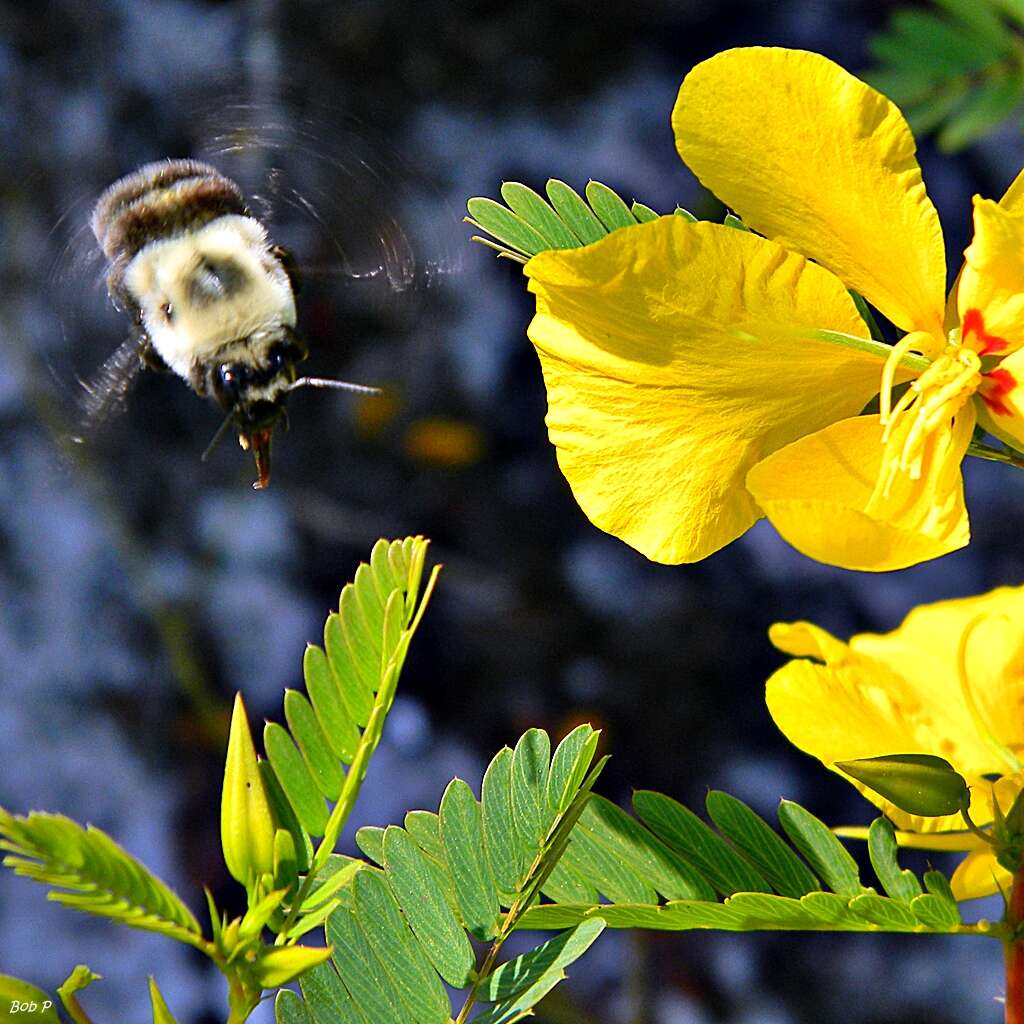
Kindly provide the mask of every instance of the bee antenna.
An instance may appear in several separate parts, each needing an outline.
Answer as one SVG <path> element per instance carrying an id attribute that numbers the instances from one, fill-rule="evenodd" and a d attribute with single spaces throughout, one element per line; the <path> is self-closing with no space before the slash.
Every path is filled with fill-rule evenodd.
<path id="1" fill-rule="evenodd" d="M 228 413 L 215 433 L 211 441 L 204 452 L 201 458 L 201 462 L 206 462 L 211 453 L 216 447 L 224 435 L 232 420 L 234 413 L 234 408 Z"/>
<path id="2" fill-rule="evenodd" d="M 287 390 L 290 392 L 302 388 L 308 387 L 333 389 L 371 395 L 378 395 L 383 393 L 381 388 L 357 384 L 345 381 L 314 377 L 301 377 L 290 384 Z"/>

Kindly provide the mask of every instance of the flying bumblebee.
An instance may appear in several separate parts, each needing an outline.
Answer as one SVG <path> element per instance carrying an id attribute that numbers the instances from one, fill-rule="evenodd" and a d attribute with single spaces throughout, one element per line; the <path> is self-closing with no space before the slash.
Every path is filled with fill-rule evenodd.
<path id="1" fill-rule="evenodd" d="M 215 440 L 232 424 L 238 432 L 240 447 L 255 454 L 258 490 L 269 483 L 271 437 L 284 418 L 287 395 L 301 387 L 334 388 L 367 394 L 380 393 L 377 388 L 297 374 L 297 367 L 309 354 L 296 328 L 296 269 L 288 251 L 271 240 L 264 225 L 250 211 L 238 185 L 209 164 L 181 158 L 148 164 L 112 184 L 97 201 L 91 217 L 91 228 L 107 261 L 106 286 L 113 306 L 131 319 L 130 335 L 87 387 L 86 414 L 98 418 L 122 400 L 142 367 L 174 372 L 199 396 L 214 399 L 226 415 Z"/>

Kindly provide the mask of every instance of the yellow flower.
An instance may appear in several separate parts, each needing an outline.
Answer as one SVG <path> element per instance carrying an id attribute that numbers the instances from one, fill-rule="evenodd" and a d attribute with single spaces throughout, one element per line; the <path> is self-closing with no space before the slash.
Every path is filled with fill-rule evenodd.
<path id="1" fill-rule="evenodd" d="M 593 522 L 658 562 L 677 563 L 704 559 L 766 515 L 789 542 L 811 557 L 850 569 L 883 570 L 905 567 L 961 548 L 970 539 L 959 468 L 977 422 L 1009 444 L 1024 445 L 1024 394 L 1016 386 L 1024 370 L 1024 173 L 1000 201 L 974 199 L 975 236 L 947 307 L 943 232 L 923 184 L 909 127 L 893 103 L 821 55 L 787 49 L 751 48 L 726 51 L 692 69 L 682 86 L 672 119 L 678 151 L 700 179 L 757 234 L 671 216 L 618 231 L 588 247 L 539 253 L 524 268 L 538 305 L 528 333 L 538 351 L 547 387 L 549 436 L 578 503 Z M 895 347 L 874 342 L 847 289 L 854 289 L 906 334 Z M 880 412 L 861 414 L 877 395 Z"/>
<path id="2" fill-rule="evenodd" d="M 898 629 L 886 634 L 859 634 L 845 644 L 811 623 L 775 624 L 769 634 L 776 647 L 796 657 L 773 674 L 766 685 L 767 706 L 777 726 L 795 746 L 815 757 L 851 782 L 895 823 L 900 844 L 928 849 L 969 851 L 951 879 L 958 900 L 1009 890 L 1010 874 L 997 864 L 990 845 L 968 831 L 959 813 L 933 819 L 906 814 L 834 767 L 836 762 L 891 754 L 926 753 L 945 757 L 971 786 L 970 816 L 978 826 L 993 821 L 993 796 L 1005 813 L 1024 784 L 1021 762 L 1024 750 L 1024 587 L 1003 587 L 985 595 L 922 606 L 911 612 Z M 837 829 L 840 834 L 865 837 L 866 829 Z"/>

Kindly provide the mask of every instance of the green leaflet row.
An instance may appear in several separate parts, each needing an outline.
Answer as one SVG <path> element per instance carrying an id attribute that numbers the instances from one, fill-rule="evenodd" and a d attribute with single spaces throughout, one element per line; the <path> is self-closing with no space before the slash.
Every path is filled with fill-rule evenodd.
<path id="1" fill-rule="evenodd" d="M 604 762 L 592 768 L 599 734 L 585 724 L 569 734 L 552 754 L 546 732 L 529 730 L 512 750 L 505 747 L 493 760 L 482 782 L 479 801 L 466 781 L 455 779 L 446 788 L 437 812 L 411 811 L 402 826 L 360 828 L 356 842 L 374 865 L 356 869 L 350 883 L 336 890 L 337 904 L 326 920 L 326 936 L 333 949 L 331 960 L 301 977 L 302 998 L 282 991 L 277 1002 L 278 1021 L 444 1024 L 453 1014 L 445 984 L 463 992 L 474 1007 L 487 1007 L 473 1019 L 485 1024 L 497 1024 L 523 1014 L 565 976 L 565 968 L 586 950 L 606 925 L 600 920 L 580 922 L 528 952 L 500 964 L 496 953 L 522 913 L 548 883 Z M 491 944 L 492 956 L 478 955 L 469 937 Z"/>

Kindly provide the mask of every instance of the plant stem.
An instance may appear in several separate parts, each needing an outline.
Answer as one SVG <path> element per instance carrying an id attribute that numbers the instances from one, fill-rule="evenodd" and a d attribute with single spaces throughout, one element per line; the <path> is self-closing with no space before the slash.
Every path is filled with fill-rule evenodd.
<path id="1" fill-rule="evenodd" d="M 76 1024 L 92 1024 L 91 1019 L 73 994 L 65 996 L 62 994 L 61 999 L 68 1014 Z"/>
<path id="2" fill-rule="evenodd" d="M 1015 873 L 1004 920 L 1009 927 L 1009 936 L 1004 944 L 1006 979 L 1005 1014 L 1005 1024 L 1024 1024 L 1024 866 Z"/>
<path id="3" fill-rule="evenodd" d="M 989 461 L 1000 462 L 1018 468 L 1024 468 L 1024 458 L 1007 450 L 995 449 L 988 445 L 973 441 L 968 446 L 967 454 Z"/>

